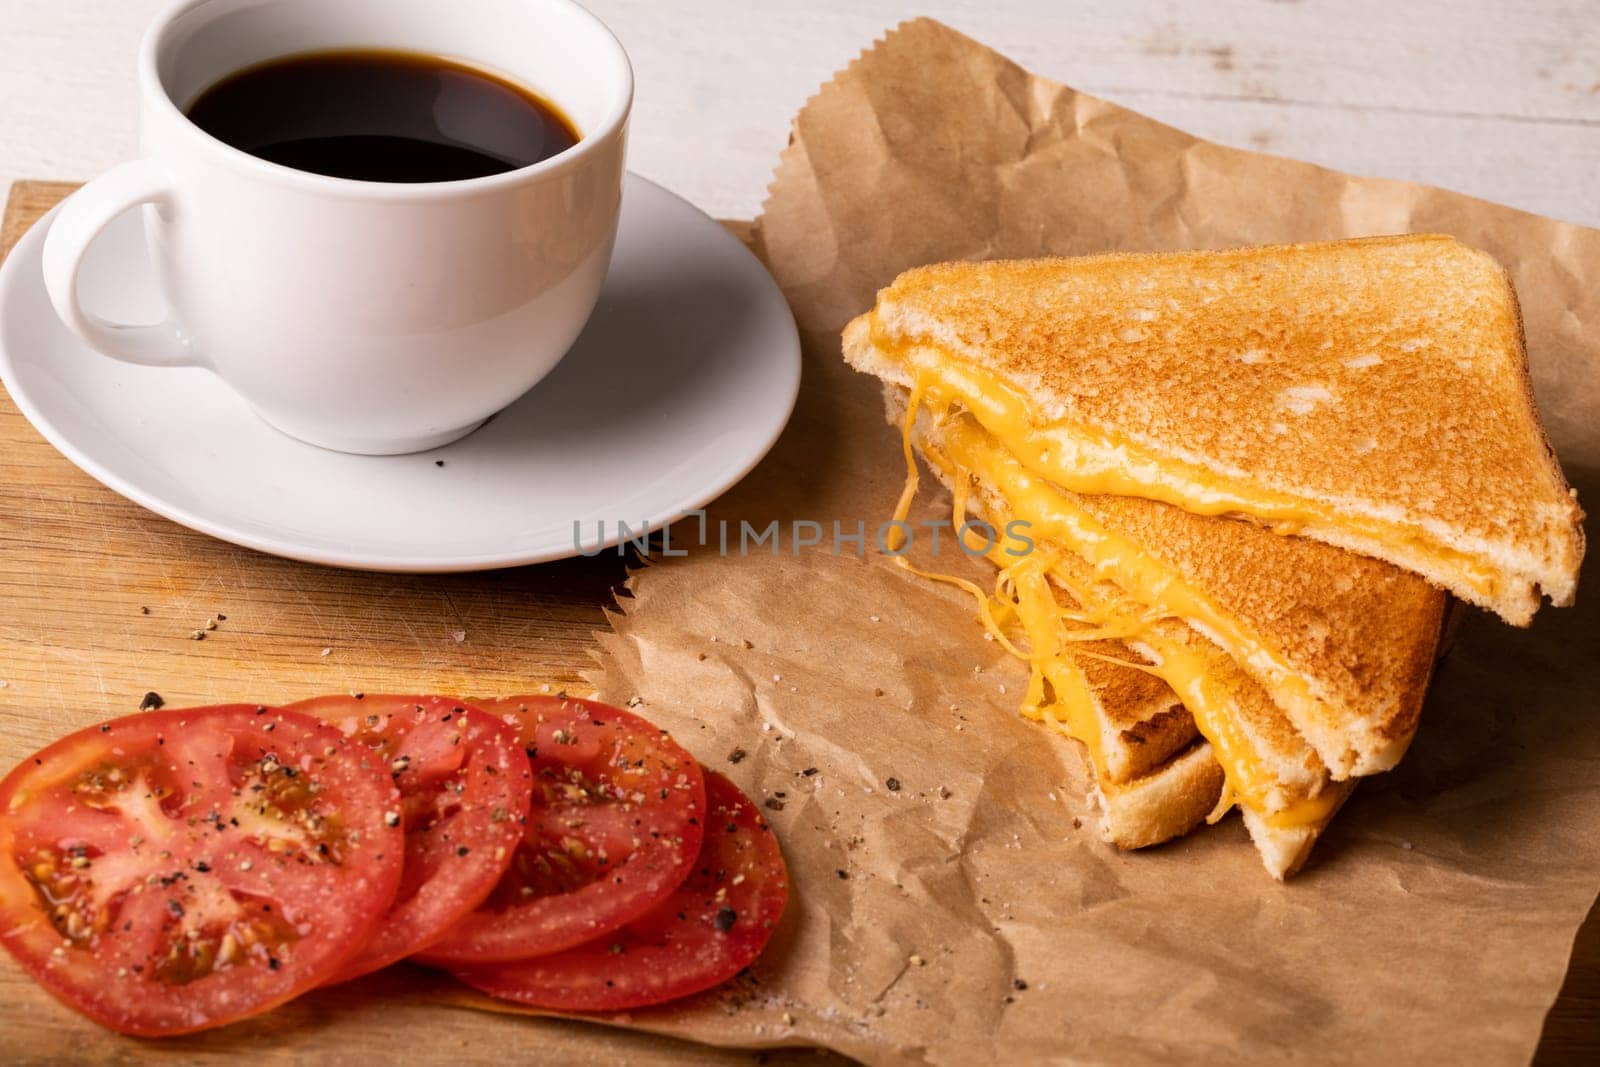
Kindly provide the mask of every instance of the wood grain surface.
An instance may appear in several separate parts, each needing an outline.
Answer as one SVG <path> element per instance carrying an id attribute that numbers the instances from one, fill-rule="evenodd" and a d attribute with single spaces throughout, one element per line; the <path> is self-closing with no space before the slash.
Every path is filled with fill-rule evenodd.
<path id="1" fill-rule="evenodd" d="M 592 637 L 624 576 L 624 561 L 613 555 L 493 572 L 448 576 L 387 575 L 319 567 L 256 553 L 196 533 L 139 508 L 83 474 L 44 441 L 4 395 L 0 400 L 0 732 L 0 775 L 52 739 L 95 721 L 134 712 L 146 691 L 158 691 L 171 706 L 242 700 L 272 703 L 347 690 L 507 694 L 546 686 L 582 688 Z M 0 1063 L 211 1061 L 249 1054 L 252 1062 L 565 1063 L 748 1063 L 753 1056 L 584 1024 L 498 1015 L 428 1001 L 427 992 L 445 983 L 418 969 L 399 968 L 304 997 L 268 1016 L 206 1034 L 154 1043 L 114 1035 L 60 1007 L 0 952 Z M 62 183 L 17 183 L 6 206 L 0 256 L 36 219 L 75 186 Z M 219 613 L 227 617 L 198 642 L 191 635 Z"/>
<path id="2" fill-rule="evenodd" d="M 0 729 L 0 775 L 29 752 L 77 727 L 135 711 L 145 691 L 155 690 L 172 706 L 238 700 L 277 702 L 348 690 L 504 693 L 543 686 L 582 688 L 592 640 L 624 578 L 624 561 L 612 555 L 455 577 L 388 575 L 318 567 L 255 553 L 188 530 L 138 508 L 77 470 L 34 431 L 6 396 L 0 396 Z M 264 1017 L 215 1032 L 156 1044 L 111 1034 L 56 1005 L 6 958 L 0 956 L 0 1063 L 211 1061 L 247 1054 L 260 1063 L 375 1061 L 390 1056 L 414 1063 L 740 1063 L 752 1057 L 578 1023 L 485 1014 L 428 1000 L 438 980 L 403 967 L 302 998 Z M 1579 934 L 1565 988 L 1549 1015 L 1536 1063 L 1600 1063 L 1600 913 L 1597 909 Z M 23 181 L 13 186 L 0 233 L 1 257 L 73 184 Z M 817 1061 L 814 1054 L 789 1051 L 763 1056 L 763 1062 Z M 198 642 L 192 634 L 220 613 L 227 618 Z"/>
<path id="3" fill-rule="evenodd" d="M 1211 141 L 1309 160 L 1347 173 L 1384 176 L 1438 185 L 1582 224 L 1600 225 L 1600 67 L 1600 24 L 1594 0 L 1130 0 L 1067 3 L 1057 0 L 584 0 L 628 48 L 637 76 L 628 165 L 717 216 L 757 215 L 791 118 L 824 81 L 882 33 L 903 19 L 928 15 L 972 36 L 1040 75 L 1122 104 Z M 0 178 L 88 178 L 136 154 L 136 58 L 139 36 L 167 0 L 0 0 Z"/>

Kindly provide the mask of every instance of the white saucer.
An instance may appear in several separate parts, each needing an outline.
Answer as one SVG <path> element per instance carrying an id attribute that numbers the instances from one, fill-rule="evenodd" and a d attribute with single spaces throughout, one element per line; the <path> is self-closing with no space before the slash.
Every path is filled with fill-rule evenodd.
<path id="1" fill-rule="evenodd" d="M 544 562 L 619 542 L 617 521 L 654 529 L 710 501 L 750 471 L 774 443 L 793 409 L 800 377 L 799 341 L 789 307 L 759 261 L 718 223 L 659 186 L 629 174 L 613 264 L 593 317 L 573 349 L 550 376 L 472 435 L 434 451 L 387 458 L 339 454 L 300 443 L 267 426 L 207 370 L 131 367 L 88 350 L 59 323 L 46 297 L 39 263 L 47 217 L 23 237 L 0 270 L 0 378 L 24 416 L 68 459 L 111 489 L 180 524 L 253 549 L 317 563 L 389 571 L 462 571 Z M 85 306 L 120 321 L 155 321 L 161 313 L 137 212 L 109 227 L 85 263 L 81 286 Z"/>

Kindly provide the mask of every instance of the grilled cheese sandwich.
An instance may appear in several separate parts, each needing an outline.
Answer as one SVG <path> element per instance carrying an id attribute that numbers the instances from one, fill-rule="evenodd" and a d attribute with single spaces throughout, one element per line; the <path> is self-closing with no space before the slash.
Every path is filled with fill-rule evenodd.
<path id="1" fill-rule="evenodd" d="M 975 476 L 1005 500 L 1011 517 L 1026 520 L 1031 531 L 1085 562 L 1099 578 L 1110 581 L 1154 618 L 1178 618 L 1222 647 L 1246 674 L 1263 686 L 1337 779 L 1391 768 L 1404 753 L 1419 713 L 1426 673 L 1432 663 L 1432 640 L 1395 639 L 1394 627 L 1435 634 L 1443 617 L 1445 598 L 1421 581 L 1374 561 L 1357 559 L 1339 550 L 1307 542 L 1289 543 L 1262 530 L 1227 521 L 1198 519 L 1160 504 L 1140 503 L 1131 506 L 1160 515 L 1162 543 L 1142 540 L 1100 519 L 1095 502 L 1036 475 L 960 404 L 946 400 L 936 388 L 924 386 L 896 407 L 909 463 L 913 427 L 920 408 L 938 425 L 946 479 L 960 494 L 967 475 Z M 1342 665 L 1348 677 L 1338 677 L 1311 655 L 1286 653 L 1292 634 L 1270 599 L 1279 587 L 1310 572 L 1323 590 L 1302 587 L 1290 622 L 1312 619 L 1337 634 L 1320 647 L 1322 658 Z M 1194 538 L 1213 540 L 1255 561 L 1241 583 L 1191 549 Z M 1370 601 L 1379 598 L 1404 608 L 1395 627 L 1374 624 Z M 909 482 L 895 515 L 902 518 L 915 482 Z"/>
<path id="2" fill-rule="evenodd" d="M 1050 725 L 1084 744 L 1091 767 L 1104 767 L 1103 729 L 1084 682 L 1085 666 L 1113 657 L 1127 669 L 1147 671 L 1165 681 L 1187 709 L 1221 775 L 1224 789 L 1210 815 L 1213 821 L 1236 803 L 1247 813 L 1247 824 L 1270 873 L 1281 879 L 1303 863 L 1315 839 L 1349 791 L 1346 784 L 1332 782 L 1322 764 L 1260 687 L 1240 672 L 1224 652 L 1161 609 L 1140 603 L 1050 537 L 1050 524 L 1032 522 L 1027 549 L 993 538 L 987 554 L 999 569 L 995 593 L 980 614 L 999 639 L 1030 664 L 1030 683 L 1020 710 L 1027 717 Z M 916 450 L 955 495 L 954 526 L 962 529 L 969 504 L 994 531 L 1008 528 L 1016 516 L 1036 514 L 1049 503 L 1046 485 L 1015 499 L 1004 494 L 1003 457 L 983 453 L 983 432 L 962 415 L 936 417 L 918 428 L 910 412 L 892 411 L 907 442 L 916 437 Z M 1002 629 L 1014 617 L 1026 639 L 1026 650 L 1018 650 Z"/>
<path id="3" fill-rule="evenodd" d="M 1121 791 L 1106 725 L 1117 698 L 1090 680 L 1092 670 L 1158 678 L 1196 738 L 1160 770 L 1208 763 L 1219 782 L 1212 820 L 1236 805 L 1269 871 L 1279 878 L 1296 869 L 1360 777 L 1393 767 L 1411 742 L 1439 647 L 1450 590 L 1521 625 L 1534 613 L 1541 593 L 1569 603 L 1583 549 L 1580 512 L 1545 441 L 1527 383 L 1514 295 L 1488 258 L 1444 238 L 1422 237 L 1182 255 L 943 265 L 907 272 L 844 331 L 846 361 L 883 381 L 892 423 L 899 423 L 908 477 L 893 517 L 903 522 L 916 492 L 919 457 L 952 492 L 953 522 L 966 541 L 968 512 L 987 522 L 997 577 L 994 593 L 952 578 L 977 597 L 984 626 L 1031 667 L 1022 713 L 1080 741 L 1095 772 L 1096 792 L 1152 825 L 1192 824 L 1196 790 L 1164 820 L 1156 810 L 1174 793 Z"/>
<path id="4" fill-rule="evenodd" d="M 1228 251 L 936 265 L 905 272 L 846 333 L 847 356 L 861 370 L 964 406 L 1029 469 L 1077 494 L 1144 497 L 1206 516 L 1233 515 L 1390 562 L 1525 626 L 1545 593 L 1557 604 L 1571 603 L 1584 547 L 1580 510 L 1543 433 L 1531 392 L 1515 296 L 1503 271 L 1487 256 L 1442 236 L 1412 236 Z"/>

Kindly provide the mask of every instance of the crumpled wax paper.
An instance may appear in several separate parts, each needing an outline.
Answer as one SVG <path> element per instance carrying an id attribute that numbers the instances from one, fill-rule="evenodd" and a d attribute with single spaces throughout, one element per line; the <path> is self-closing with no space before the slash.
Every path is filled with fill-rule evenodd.
<path id="1" fill-rule="evenodd" d="M 908 577 L 875 552 L 833 551 L 832 523 L 874 530 L 890 513 L 904 474 L 896 433 L 884 423 L 878 385 L 841 364 L 838 330 L 904 267 L 938 260 L 1226 246 L 1413 231 L 1447 231 L 1496 255 L 1516 277 L 1539 401 L 1569 477 L 1591 503 L 1600 499 L 1600 233 L 1420 185 L 1365 179 L 1207 142 L 1031 74 L 941 24 L 924 20 L 902 25 L 822 88 L 798 116 L 756 235 L 761 252 L 791 302 L 805 341 L 804 391 L 794 421 L 769 459 L 711 509 L 708 546 L 643 567 L 602 648 L 601 695 L 644 698 L 643 710 L 768 807 L 794 876 L 790 914 L 768 954 L 731 989 L 679 1006 L 611 1020 L 722 1046 L 822 1045 L 870 1063 L 1081 1062 L 1278 1062 L 1282 1060 L 1489 1063 L 1526 1061 L 1562 980 L 1573 937 L 1600 885 L 1600 593 L 1591 564 L 1577 608 L 1545 611 L 1527 632 L 1470 612 L 1435 682 L 1415 744 L 1398 771 L 1365 781 L 1322 840 L 1306 870 L 1285 886 L 1267 878 L 1236 816 L 1162 848 L 1125 855 L 1097 841 L 1078 752 L 1014 712 L 1025 672 L 984 638 L 962 593 Z M 761 530 L 773 518 L 785 524 L 781 549 L 736 550 L 739 521 Z M 793 552 L 792 519 L 822 523 L 824 544 Z M 920 517 L 939 515 L 942 494 L 924 478 Z M 678 548 L 696 533 L 692 519 L 673 530 Z M 717 549 L 718 522 L 730 523 L 730 552 Z"/>

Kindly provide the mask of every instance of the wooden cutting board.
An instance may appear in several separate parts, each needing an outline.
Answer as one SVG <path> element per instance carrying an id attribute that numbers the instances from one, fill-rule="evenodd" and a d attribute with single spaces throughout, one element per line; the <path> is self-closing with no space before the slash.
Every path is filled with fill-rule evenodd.
<path id="1" fill-rule="evenodd" d="M 0 775 L 40 746 L 83 725 L 135 711 L 146 691 L 158 691 L 170 706 L 244 700 L 278 703 L 333 691 L 508 694 L 548 686 L 582 688 L 595 629 L 606 627 L 605 610 L 625 578 L 624 561 L 613 555 L 468 575 L 391 575 L 325 568 L 264 555 L 198 534 L 141 509 L 81 473 L 37 434 L 5 395 L 0 395 L 0 725 Z M 57 1005 L 0 952 L 0 1063 L 135 1062 L 178 1054 L 190 1061 L 246 1054 L 260 1063 L 405 1061 L 414 1063 L 527 1062 L 745 1063 L 751 1056 L 585 1024 L 488 1014 L 427 1001 L 428 978 L 403 968 L 306 996 L 260 1020 L 160 1044 L 114 1036 Z M 13 186 L 0 233 L 0 257 L 74 185 L 24 181 Z M 197 642 L 191 635 L 220 614 L 227 617 Z"/>
<path id="2" fill-rule="evenodd" d="M 6 396 L 0 395 L 0 683 L 0 775 L 33 750 L 79 726 L 135 711 L 146 691 L 158 691 L 171 706 L 242 700 L 278 703 L 331 691 L 507 693 L 548 685 L 582 687 L 594 630 L 606 627 L 605 611 L 624 578 L 624 562 L 611 554 L 512 570 L 452 576 L 387 575 L 325 568 L 272 557 L 217 541 L 146 512 L 82 474 L 36 433 Z M 577 1023 L 493 1015 L 427 1001 L 428 978 L 402 968 L 302 998 L 259 1020 L 159 1044 L 111 1035 L 58 1006 L 0 955 L 0 1063 L 55 1063 L 73 1059 L 132 1063 L 176 1053 L 189 1062 L 248 1054 L 254 1062 L 356 1062 L 392 1057 L 415 1063 L 502 1061 L 642 1063 L 747 1062 L 750 1056 Z M 1600 916 L 1592 914 L 1577 942 L 1568 981 L 1547 1022 L 1539 1063 L 1600 1063 Z M 24 181 L 13 186 L 0 233 L 0 257 L 74 185 Z M 197 642 L 192 634 L 220 614 L 227 617 Z M 769 1062 L 814 1054 L 771 1054 Z"/>

